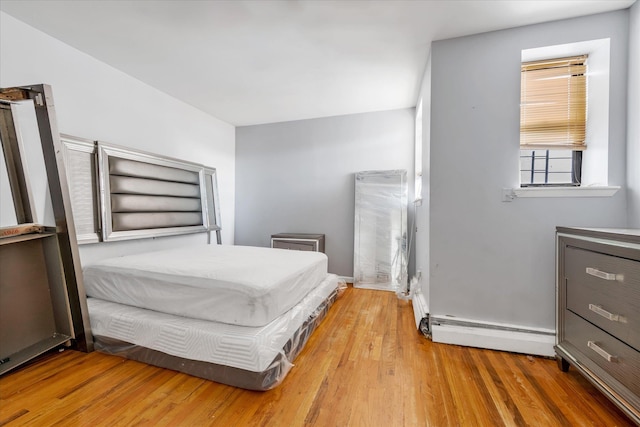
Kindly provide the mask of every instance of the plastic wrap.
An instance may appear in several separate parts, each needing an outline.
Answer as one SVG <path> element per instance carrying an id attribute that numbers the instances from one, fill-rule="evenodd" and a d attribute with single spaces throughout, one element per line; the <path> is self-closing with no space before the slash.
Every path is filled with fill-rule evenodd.
<path id="1" fill-rule="evenodd" d="M 96 348 L 99 351 L 178 371 L 217 382 L 252 390 L 268 390 L 280 384 L 291 368 L 296 357 L 304 347 L 309 337 L 324 318 L 331 306 L 347 286 L 334 275 L 329 275 L 325 281 L 293 308 L 265 327 L 257 328 L 237 326 L 180 317 L 89 298 L 89 307 Z"/>
<path id="2" fill-rule="evenodd" d="M 407 286 L 407 194 L 406 170 L 392 170 L 390 171 L 368 171 L 355 173 L 355 215 L 354 238 L 354 287 L 394 291 L 405 290 Z"/>
<path id="3" fill-rule="evenodd" d="M 83 269 L 85 290 L 88 296 L 151 310 L 199 319 L 245 326 L 257 327 L 266 325 L 290 309 L 326 278 L 328 261 L 325 254 L 317 252 L 292 251 L 258 247 L 223 245 L 201 245 L 139 254 L 102 260 Z"/>

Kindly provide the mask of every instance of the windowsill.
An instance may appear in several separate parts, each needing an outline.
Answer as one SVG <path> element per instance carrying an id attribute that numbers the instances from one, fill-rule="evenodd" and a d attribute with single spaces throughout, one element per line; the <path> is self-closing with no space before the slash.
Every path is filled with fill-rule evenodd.
<path id="1" fill-rule="evenodd" d="M 621 187 L 619 186 L 586 186 L 584 187 L 535 187 L 513 188 L 513 196 L 519 198 L 534 198 L 567 197 L 610 197 L 616 194 Z"/>

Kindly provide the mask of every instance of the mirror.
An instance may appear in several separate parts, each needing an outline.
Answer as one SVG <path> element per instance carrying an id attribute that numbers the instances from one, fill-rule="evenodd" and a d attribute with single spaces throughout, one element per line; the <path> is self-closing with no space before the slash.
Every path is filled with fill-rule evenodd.
<path id="1" fill-rule="evenodd" d="M 406 288 L 407 280 L 407 172 L 403 170 L 389 170 L 387 171 L 363 171 L 355 174 L 355 213 L 354 236 L 354 287 L 393 291 Z"/>
<path id="2" fill-rule="evenodd" d="M 3 156 L 0 159 L 0 227 L 14 226 L 18 224 L 16 216 L 14 202 L 11 196 L 12 192 L 9 180 L 6 164 L 4 150 L 0 145 L 0 154 Z"/>
<path id="3" fill-rule="evenodd" d="M 30 218 L 26 221 L 54 227 L 56 226 L 46 172 L 40 137 L 33 101 L 27 100 L 15 102 L 3 102 L 1 111 L 2 117 L 0 124 L 3 128 L 0 138 L 2 143 L 2 156 L 0 170 L 0 201 L 2 205 L 0 212 L 0 226 L 4 227 L 16 225 L 25 221 L 21 219 L 22 215 L 18 215 L 12 191 L 19 191 L 17 181 L 21 182 L 23 205 L 17 210 L 27 209 Z M 21 174 L 23 178 L 18 178 L 16 174 Z"/>

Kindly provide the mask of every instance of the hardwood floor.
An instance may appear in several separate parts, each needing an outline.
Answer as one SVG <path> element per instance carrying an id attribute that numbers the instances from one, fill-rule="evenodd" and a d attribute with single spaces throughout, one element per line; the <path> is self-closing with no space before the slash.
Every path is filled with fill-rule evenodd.
<path id="1" fill-rule="evenodd" d="M 21 369 L 0 378 L 0 425 L 67 426 L 304 426 L 632 426 L 630 420 L 573 369 L 563 374 L 552 359 L 433 343 L 416 331 L 410 302 L 398 300 L 393 293 L 348 288 L 338 300 L 323 323 L 312 336 L 287 377 L 279 387 L 267 392 L 252 392 L 214 383 L 186 375 L 95 352 L 87 354 L 70 350 L 49 354 Z"/>

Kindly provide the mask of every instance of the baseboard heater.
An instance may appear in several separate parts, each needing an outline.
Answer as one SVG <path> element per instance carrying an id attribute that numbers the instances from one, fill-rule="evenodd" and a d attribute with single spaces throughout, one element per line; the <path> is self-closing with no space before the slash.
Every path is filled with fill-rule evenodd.
<path id="1" fill-rule="evenodd" d="M 430 318 L 430 329 L 432 340 L 436 342 L 491 349 L 551 357 L 555 355 L 553 347 L 555 343 L 555 330 L 536 328 L 528 328 L 510 325 L 456 318 L 445 316 L 431 316 Z"/>
<path id="2" fill-rule="evenodd" d="M 427 337 L 430 337 L 430 331 L 429 312 L 428 305 L 423 295 L 419 290 L 413 295 L 412 302 L 413 310 L 416 327 L 421 333 Z"/>

